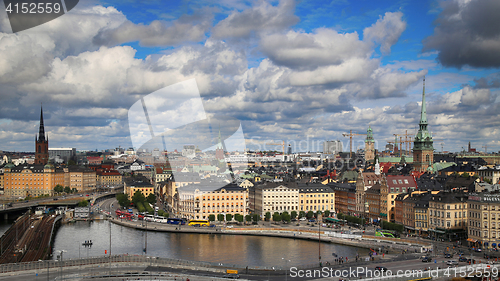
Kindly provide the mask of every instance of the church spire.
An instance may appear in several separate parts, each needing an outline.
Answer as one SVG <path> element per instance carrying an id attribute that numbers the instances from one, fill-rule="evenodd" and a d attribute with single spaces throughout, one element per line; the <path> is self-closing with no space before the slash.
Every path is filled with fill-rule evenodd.
<path id="1" fill-rule="evenodd" d="M 425 92 L 425 77 L 424 75 L 423 81 L 423 85 L 422 102 L 420 123 L 418 124 L 422 125 L 424 124 L 426 125 L 428 124 L 427 120 L 426 111 Z"/>
<path id="2" fill-rule="evenodd" d="M 43 112 L 43 107 L 41 106 L 40 120 L 39 133 L 38 140 L 41 141 L 45 141 L 45 133 L 44 129 Z"/>

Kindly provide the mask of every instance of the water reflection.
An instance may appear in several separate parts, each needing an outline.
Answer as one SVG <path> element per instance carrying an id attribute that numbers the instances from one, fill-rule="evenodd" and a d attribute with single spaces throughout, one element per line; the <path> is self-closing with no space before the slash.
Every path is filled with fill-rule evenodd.
<path id="1" fill-rule="evenodd" d="M 318 262 L 318 243 L 313 241 L 268 237 L 237 235 L 203 234 L 185 234 L 152 232 L 147 232 L 147 254 L 153 256 L 234 264 L 246 266 L 280 266 L 284 265 L 283 257 L 291 261 L 288 265 L 311 264 Z M 62 225 L 57 234 L 54 241 L 53 260 L 61 250 L 65 250 L 64 258 L 74 258 L 90 256 L 102 256 L 109 249 L 110 239 L 110 227 L 108 221 L 98 221 L 94 222 L 78 222 L 74 224 Z M 121 254 L 142 255 L 145 247 L 146 236 L 145 232 L 117 225 L 111 223 L 111 246 L 112 254 Z M 321 255 L 323 261 L 334 259 L 331 253 L 352 258 L 357 254 L 366 255 L 368 250 L 341 245 L 321 243 Z M 91 248 L 86 248 L 81 245 L 85 240 L 92 240 L 93 244 Z"/>

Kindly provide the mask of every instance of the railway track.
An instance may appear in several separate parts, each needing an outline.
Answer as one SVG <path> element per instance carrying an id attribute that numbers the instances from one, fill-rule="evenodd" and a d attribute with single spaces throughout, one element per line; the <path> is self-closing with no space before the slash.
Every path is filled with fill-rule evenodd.
<path id="1" fill-rule="evenodd" d="M 55 220 L 55 216 L 47 215 L 41 217 L 37 216 L 27 216 L 19 218 L 16 222 L 2 237 L 2 253 L 0 257 L 0 263 L 26 262 L 35 261 L 46 258 L 50 251 L 51 232 Z"/>

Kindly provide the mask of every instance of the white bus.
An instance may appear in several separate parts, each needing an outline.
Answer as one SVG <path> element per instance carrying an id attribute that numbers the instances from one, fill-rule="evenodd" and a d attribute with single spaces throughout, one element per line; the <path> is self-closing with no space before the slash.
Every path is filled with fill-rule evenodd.
<path id="1" fill-rule="evenodd" d="M 154 216 L 152 215 L 144 215 L 144 220 L 146 221 L 153 222 L 154 220 Z"/>
<path id="2" fill-rule="evenodd" d="M 162 223 L 167 223 L 168 219 L 164 217 L 160 216 L 155 216 L 154 219 L 155 222 Z"/>

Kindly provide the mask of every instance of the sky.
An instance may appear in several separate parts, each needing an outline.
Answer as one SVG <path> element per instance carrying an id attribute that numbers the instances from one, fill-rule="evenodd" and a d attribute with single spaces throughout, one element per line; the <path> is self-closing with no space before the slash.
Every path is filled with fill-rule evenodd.
<path id="1" fill-rule="evenodd" d="M 211 138 L 221 128 L 224 139 L 236 131 L 243 134 L 247 149 L 282 149 L 265 143 L 291 143 L 294 151 L 321 151 L 323 140 L 340 140 L 348 152 L 349 140 L 341 134 L 351 132 L 362 134 L 372 127 L 377 149 L 381 149 L 398 134 L 415 134 L 418 127 L 424 76 L 429 128 L 433 135 L 435 151 L 460 151 L 467 148 L 468 142 L 479 151 L 500 151 L 500 16 L 500 0 L 408 1 L 403 0 L 357 1 L 338 0 L 328 1 L 239 1 L 83 0 L 65 15 L 36 27 L 13 34 L 5 10 L 0 10 L 0 151 L 34 151 L 34 140 L 38 130 L 41 103 L 50 147 L 74 147 L 78 150 L 112 149 L 119 146 L 140 148 L 151 136 L 187 125 L 183 135 L 170 134 L 186 144 L 199 143 L 198 137 L 208 135 L 188 125 L 208 119 Z M 136 122 L 146 115 L 130 108 L 147 109 L 152 124 Z M 359 134 L 353 138 L 355 148 L 362 148 L 364 136 Z M 177 86 L 188 85 L 189 92 L 172 92 Z M 232 120 L 225 131 L 224 117 Z M 162 88 L 170 93 L 159 98 Z M 241 131 L 234 127 L 239 120 Z"/>

